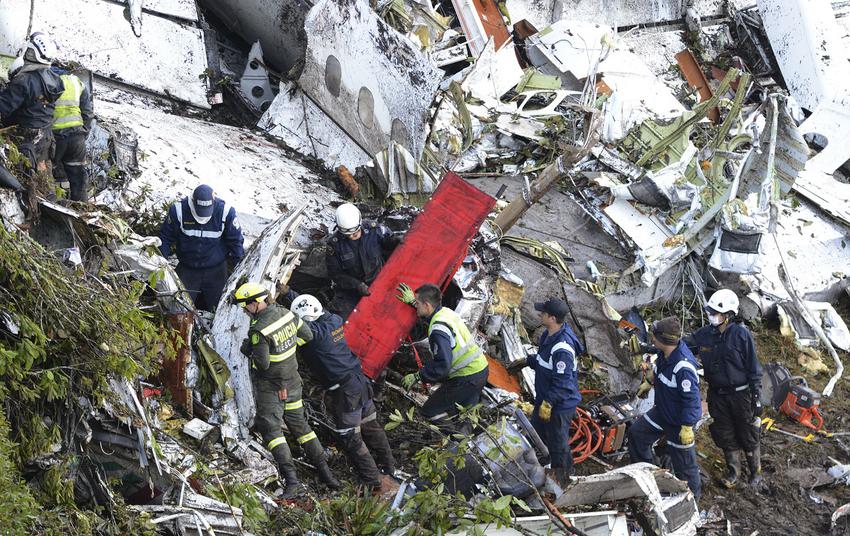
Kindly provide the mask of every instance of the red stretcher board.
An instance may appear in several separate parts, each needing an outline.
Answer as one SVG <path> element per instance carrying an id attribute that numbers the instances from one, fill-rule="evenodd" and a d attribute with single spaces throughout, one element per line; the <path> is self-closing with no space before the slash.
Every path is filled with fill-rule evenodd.
<path id="1" fill-rule="evenodd" d="M 456 174 L 449 172 L 444 177 L 406 235 L 402 244 L 396 248 L 370 288 L 371 295 L 362 298 L 346 322 L 344 330 L 346 339 L 351 349 L 361 360 L 364 373 L 374 380 L 383 371 L 416 322 L 415 309 L 396 300 L 398 284 L 404 282 L 414 289 L 425 283 L 434 283 L 442 288 L 453 276 L 467 254 L 468 247 L 487 215 L 495 205 L 495 199 L 467 183 Z"/>

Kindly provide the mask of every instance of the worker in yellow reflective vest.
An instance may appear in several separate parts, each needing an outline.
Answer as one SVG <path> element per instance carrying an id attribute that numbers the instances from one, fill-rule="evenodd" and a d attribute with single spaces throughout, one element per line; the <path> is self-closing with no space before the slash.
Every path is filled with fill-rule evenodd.
<path id="1" fill-rule="evenodd" d="M 252 362 L 251 376 L 254 389 L 256 409 L 256 426 L 277 464 L 281 477 L 285 480 L 284 497 L 296 497 L 305 491 L 297 476 L 289 446 L 283 432 L 284 423 L 312 463 L 316 467 L 320 478 L 330 489 L 338 489 L 341 485 L 334 477 L 327 463 L 324 449 L 317 436 L 307 422 L 302 397 L 302 380 L 299 374 L 296 356 L 297 347 L 313 340 L 312 331 L 302 320 L 285 307 L 267 302 L 269 291 L 260 284 L 248 282 L 240 286 L 234 293 L 234 300 L 252 318 L 249 332 L 240 349 Z"/>
<path id="2" fill-rule="evenodd" d="M 55 103 L 52 129 L 56 144 L 55 155 L 53 159 L 53 170 L 54 178 L 64 189 L 69 190 L 69 198 L 74 201 L 88 201 L 88 189 L 86 173 L 86 152 L 85 143 L 93 116 L 91 93 L 79 77 L 67 71 L 54 67 L 53 69 L 59 74 L 64 86 L 64 91 Z"/>
<path id="3" fill-rule="evenodd" d="M 404 283 L 398 286 L 399 300 L 415 307 L 418 317 L 427 321 L 429 343 L 433 359 L 424 365 L 420 372 L 409 374 L 403 378 L 402 385 L 406 390 L 420 380 L 427 383 L 441 383 L 440 387 L 433 393 L 421 408 L 421 413 L 433 423 L 448 430 L 447 421 L 458 413 L 457 406 L 470 407 L 479 402 L 481 392 L 488 379 L 488 363 L 481 348 L 476 343 L 473 336 L 457 313 L 447 307 L 442 307 L 442 293 L 436 285 L 425 284 L 416 289 L 415 293 Z"/>

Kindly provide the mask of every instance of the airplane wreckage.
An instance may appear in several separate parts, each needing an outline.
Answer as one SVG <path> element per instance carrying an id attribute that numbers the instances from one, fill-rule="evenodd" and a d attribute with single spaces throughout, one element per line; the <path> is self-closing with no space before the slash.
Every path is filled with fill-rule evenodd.
<path id="1" fill-rule="evenodd" d="M 60 192 L 35 191 L 7 128 L 0 130 L 0 321 L 0 484 L 0 532 L 12 534 L 552 534 L 844 534 L 849 525 L 850 395 L 842 370 L 850 347 L 850 247 L 850 145 L 846 141 L 850 120 L 850 2 L 818 0 L 690 0 L 686 2 L 429 0 L 242 0 L 6 0 L 0 16 L 0 73 L 3 77 L 29 33 L 47 32 L 93 94 L 95 119 L 86 141 L 91 203 L 67 202 Z M 245 281 L 260 282 L 276 295 L 279 283 L 328 301 L 334 298 L 324 259 L 337 205 L 350 200 L 403 239 L 345 325 L 346 338 L 370 379 L 386 374 L 387 391 L 377 410 L 399 460 L 397 494 L 376 498 L 350 484 L 333 494 L 313 485 L 305 499 L 283 500 L 274 460 L 253 430 L 255 407 L 248 363 L 238 350 L 249 321 L 228 297 Z M 628 428 L 652 407 L 652 399 L 637 399 L 648 324 L 672 313 L 690 332 L 706 323 L 703 307 L 712 291 L 729 287 L 741 298 L 741 315 L 754 332 L 765 376 L 761 398 L 767 410 L 761 428 L 765 485 L 761 490 L 720 486 L 722 453 L 710 442 L 708 410 L 694 428 L 704 493 L 699 499 L 672 473 L 663 442 L 655 446 L 656 464 L 628 463 Z M 479 406 L 467 414 L 470 434 L 447 434 L 421 421 L 414 410 L 427 396 L 425 389 L 403 390 L 398 381 L 431 357 L 427 343 L 408 338 L 414 315 L 394 297 L 398 283 L 436 283 L 486 352 L 491 372 Z M 544 467 L 549 453 L 522 408 L 534 395 L 534 372 L 510 373 L 504 367 L 534 351 L 542 323 L 533 305 L 554 296 L 567 301 L 569 323 L 587 350 L 577 363 L 583 397 L 569 440 L 577 471 L 569 487 L 560 488 Z M 160 256 L 155 235 L 167 207 L 204 182 L 236 209 L 246 240 L 246 256 L 232 271 L 214 314 L 194 309 L 170 260 Z M 352 480 L 325 410 L 322 392 L 305 373 L 306 412 L 344 480 Z M 298 472 L 311 477 L 314 468 L 299 457 Z"/>

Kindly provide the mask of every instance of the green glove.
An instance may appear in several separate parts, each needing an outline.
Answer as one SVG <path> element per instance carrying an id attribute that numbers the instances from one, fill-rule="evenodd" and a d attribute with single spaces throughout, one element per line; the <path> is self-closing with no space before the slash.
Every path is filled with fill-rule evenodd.
<path id="1" fill-rule="evenodd" d="M 544 401 L 540 406 L 538 413 L 540 420 L 544 422 L 549 422 L 551 418 L 552 406 L 548 401 Z"/>
<path id="2" fill-rule="evenodd" d="M 680 431 L 679 438 L 682 445 L 686 446 L 690 445 L 694 443 L 695 438 L 692 426 L 681 426 Z"/>
<path id="3" fill-rule="evenodd" d="M 646 378 L 640 385 L 637 390 L 637 397 L 643 399 L 647 397 L 653 386 Z"/>
<path id="4" fill-rule="evenodd" d="M 396 296 L 396 298 L 403 303 L 411 305 L 415 302 L 415 295 L 412 289 L 405 283 L 400 283 L 396 290 L 400 292 Z"/>
<path id="5" fill-rule="evenodd" d="M 417 371 L 417 373 L 413 373 L 405 375 L 402 380 L 402 386 L 405 390 L 409 391 L 414 384 L 420 380 L 420 375 Z"/>

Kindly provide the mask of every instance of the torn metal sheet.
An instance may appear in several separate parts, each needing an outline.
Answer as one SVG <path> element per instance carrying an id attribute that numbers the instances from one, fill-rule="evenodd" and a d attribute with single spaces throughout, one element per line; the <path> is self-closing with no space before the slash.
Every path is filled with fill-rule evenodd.
<path id="1" fill-rule="evenodd" d="M 258 112 L 265 112 L 269 107 L 273 101 L 274 97 L 269 79 L 269 74 L 264 64 L 262 44 L 258 41 L 253 44 L 248 56 L 246 66 L 240 79 L 240 89 L 245 99 L 255 107 Z"/>
<path id="2" fill-rule="evenodd" d="M 821 322 L 821 327 L 833 345 L 845 351 L 850 351 L 850 331 L 844 321 L 831 304 L 824 302 L 805 301 L 806 308 Z M 813 347 L 819 345 L 820 341 L 817 334 L 808 324 L 793 302 L 782 303 L 777 306 L 781 324 L 780 329 L 783 333 L 793 337 L 799 345 Z"/>
<path id="3" fill-rule="evenodd" d="M 493 41 L 497 51 L 511 38 L 503 18 L 496 0 L 451 0 L 463 31 L 467 38 L 467 44 L 472 54 L 477 56 L 483 51 L 489 40 Z"/>
<path id="4" fill-rule="evenodd" d="M 311 99 L 369 154 L 376 154 L 385 149 L 392 140 L 401 144 L 417 158 L 421 156 L 428 130 L 429 109 L 443 74 L 405 37 L 389 26 L 373 12 L 366 0 L 320 0 L 310 10 L 304 25 L 308 43 L 304 58 L 304 68 L 297 83 Z M 349 39 L 340 39 L 339 35 L 347 35 Z"/>
<path id="5" fill-rule="evenodd" d="M 151 523 L 157 526 L 169 527 L 173 533 L 179 536 L 185 536 L 199 534 L 245 536 L 250 534 L 242 527 L 242 510 L 227 503 L 198 494 L 188 486 L 183 486 L 166 505 L 155 505 L 133 506 L 132 508 L 149 513 Z"/>
<path id="6" fill-rule="evenodd" d="M 255 410 L 250 373 L 250 362 L 238 350 L 248 331 L 249 318 L 238 305 L 231 303 L 231 296 L 241 282 L 249 281 L 265 285 L 274 295 L 276 282 L 288 280 L 288 274 L 281 279 L 281 269 L 292 269 L 297 262 L 297 253 L 287 251 L 302 220 L 305 206 L 283 215 L 265 229 L 230 276 L 217 308 L 211 331 L 213 335 L 215 349 L 225 360 L 231 372 L 231 382 L 234 392 L 235 408 L 230 400 L 225 403 L 222 418 L 222 431 L 225 438 L 244 438 L 248 436 L 248 429 L 253 421 Z"/>
<path id="7" fill-rule="evenodd" d="M 430 195 L 436 187 L 438 181 L 427 168 L 422 167 L 410 153 L 402 146 L 392 141 L 388 148 L 375 156 L 372 162 L 365 167 L 366 171 L 381 193 L 388 198 L 396 196 L 407 198 L 412 194 L 422 194 L 426 197 Z"/>
<path id="8" fill-rule="evenodd" d="M 562 513 L 563 517 L 586 536 L 627 536 L 631 534 L 626 516 L 622 513 L 614 510 L 604 510 L 584 513 Z M 562 532 L 561 526 L 555 524 L 549 516 L 516 517 L 512 522 L 518 529 L 507 527 L 497 528 L 492 525 L 474 525 L 476 529 L 489 536 L 546 536 Z M 449 536 L 461 536 L 467 532 L 450 532 Z"/>
<path id="9" fill-rule="evenodd" d="M 631 26 L 655 23 L 680 23 L 685 16 L 687 9 L 691 8 L 699 17 L 709 17 L 723 14 L 724 3 L 716 0 L 705 0 L 636 2 L 632 0 L 555 0 L 551 2 L 544 2 L 537 0 L 507 0 L 506 4 L 512 20 L 516 21 L 526 19 L 538 28 L 542 28 L 558 20 L 567 19 L 617 26 Z"/>
<path id="10" fill-rule="evenodd" d="M 57 41 L 63 59 L 76 61 L 103 77 L 189 103 L 202 108 L 210 108 L 207 99 L 208 84 L 203 76 L 208 67 L 207 50 L 203 30 L 190 23 L 182 24 L 168 18 L 145 13 L 144 32 L 139 38 L 134 34 L 124 14 L 124 5 L 96 0 L 42 0 L 37 2 L 13 2 L 3 8 L 3 25 L 0 25 L 0 52 L 13 55 L 20 46 L 30 25 L 30 10 L 32 9 L 31 27 L 33 31 L 48 32 Z"/>
<path id="11" fill-rule="evenodd" d="M 461 84 L 462 89 L 489 105 L 498 106 L 500 97 L 520 82 L 524 75 L 523 71 L 517 60 L 515 47 L 512 43 L 501 48 L 497 53 L 492 38 L 486 44 Z"/>
<path id="12" fill-rule="evenodd" d="M 156 14 L 166 15 L 173 18 L 177 18 L 195 22 L 199 20 L 197 6 L 195 0 L 141 0 L 136 3 L 141 4 L 141 9 L 144 14 L 148 12 Z M 120 0 L 119 1 L 127 2 L 130 0 Z"/>

